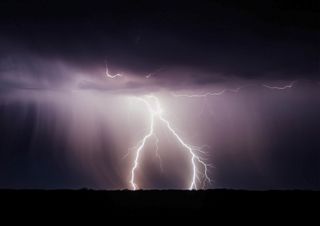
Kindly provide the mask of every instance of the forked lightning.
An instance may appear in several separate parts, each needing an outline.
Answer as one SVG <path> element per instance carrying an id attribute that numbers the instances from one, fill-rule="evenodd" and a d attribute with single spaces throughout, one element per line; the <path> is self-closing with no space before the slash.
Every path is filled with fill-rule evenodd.
<path id="1" fill-rule="evenodd" d="M 208 168 L 209 166 L 196 152 L 202 151 L 200 147 L 194 147 L 186 143 L 178 134 L 171 125 L 169 121 L 163 116 L 163 110 L 157 97 L 153 95 L 149 95 L 144 97 L 136 97 L 136 99 L 142 102 L 147 107 L 150 119 L 150 123 L 148 132 L 139 143 L 136 150 L 135 155 L 133 166 L 131 170 L 131 176 L 130 183 L 133 190 L 139 189 L 138 183 L 136 179 L 136 171 L 140 164 L 139 163 L 140 157 L 143 150 L 147 141 L 154 135 L 155 135 L 155 131 L 154 127 L 156 119 L 163 123 L 173 136 L 183 148 L 185 152 L 187 152 L 190 157 L 190 161 L 192 168 L 192 173 L 189 184 L 189 190 L 198 189 L 198 182 L 202 177 L 204 181 L 200 181 L 203 183 L 207 182 L 209 183 L 212 181 L 208 175 Z M 157 144 L 159 139 L 156 137 L 157 141 L 156 144 L 156 148 L 157 156 L 159 157 Z M 154 106 L 149 102 L 153 102 Z"/>

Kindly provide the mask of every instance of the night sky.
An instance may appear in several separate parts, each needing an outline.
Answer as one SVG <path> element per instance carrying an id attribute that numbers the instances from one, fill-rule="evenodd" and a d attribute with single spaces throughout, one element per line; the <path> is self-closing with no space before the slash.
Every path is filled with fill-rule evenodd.
<path id="1" fill-rule="evenodd" d="M 206 188 L 263 189 L 320 189 L 320 57 L 319 53 L 320 11 L 316 1 L 303 1 L 299 3 L 283 3 L 279 1 L 234 2 L 218 1 L 171 2 L 159 1 L 106 1 L 98 3 L 91 1 L 3 1 L 0 4 L 0 188 L 61 188 L 130 189 L 129 177 L 137 144 L 147 132 L 149 117 L 145 106 L 133 98 L 152 94 L 159 98 L 167 118 L 179 134 L 190 144 L 204 147 L 206 161 L 212 165 L 209 171 L 212 182 Z M 145 146 L 137 174 L 137 180 L 142 188 L 164 188 L 187 189 L 190 177 L 190 163 L 182 148 L 162 125 L 157 125 L 159 151 L 162 161 L 162 171 L 156 157 L 153 137 Z M 199 94 L 228 90 L 222 95 L 191 98 L 183 95 Z M 111 74 L 120 73 L 123 77 L 112 79 L 105 77 L 106 64 Z M 286 89 L 269 88 L 286 86 L 294 84 Z"/>

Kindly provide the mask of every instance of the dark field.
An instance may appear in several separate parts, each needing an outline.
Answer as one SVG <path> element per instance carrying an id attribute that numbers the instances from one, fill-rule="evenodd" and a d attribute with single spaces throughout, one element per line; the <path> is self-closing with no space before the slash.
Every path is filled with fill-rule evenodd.
<path id="1" fill-rule="evenodd" d="M 278 215 L 282 216 L 299 217 L 303 213 L 307 215 L 307 220 L 312 217 L 317 218 L 320 202 L 320 191 L 260 191 L 226 190 L 188 191 L 164 190 L 134 191 L 98 191 L 83 189 L 81 190 L 1 190 L 0 194 L 2 213 L 13 213 L 16 215 L 29 211 L 39 214 L 71 214 L 76 213 L 77 215 L 92 213 L 101 217 L 111 214 L 135 214 L 162 215 L 201 214 L 214 217 L 233 213 L 240 214 L 244 217 L 248 217 L 252 215 L 269 217 Z"/>

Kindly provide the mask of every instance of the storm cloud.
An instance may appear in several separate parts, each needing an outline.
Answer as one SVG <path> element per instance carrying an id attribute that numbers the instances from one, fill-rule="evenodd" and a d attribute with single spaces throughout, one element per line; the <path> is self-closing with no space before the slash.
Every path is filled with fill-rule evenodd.
<path id="1" fill-rule="evenodd" d="M 280 189 L 285 188 L 320 189 L 319 153 L 320 147 L 318 136 L 320 123 L 319 44 L 319 11 L 312 5 L 286 5 L 273 1 L 260 1 L 256 4 L 226 3 L 222 1 L 209 1 L 202 3 L 188 3 L 108 2 L 103 5 L 78 2 L 69 5 L 43 2 L 29 3 L 2 1 L 0 5 L 0 133 L 0 186 L 14 188 L 71 188 L 86 187 L 106 189 L 123 189 L 129 187 L 128 180 L 133 157 L 132 151 L 148 129 L 148 114 L 146 108 L 133 98 L 151 93 L 159 97 L 166 116 L 183 137 L 192 145 L 205 145 L 206 158 L 214 167 L 209 170 L 214 181 L 208 188 Z M 153 140 L 147 145 L 138 177 L 145 188 L 186 188 L 190 171 L 188 160 L 181 152 L 181 148 L 158 124 L 159 137 L 163 142 L 159 144 L 159 152 L 163 159 L 164 173 L 160 169 L 154 151 Z M 225 94 L 194 98 L 187 98 L 191 94 L 218 93 L 224 90 Z M 120 74 L 124 76 L 111 79 L 106 76 L 106 66 L 111 74 Z M 273 89 L 267 87 L 283 87 L 294 84 L 287 89 Z"/>

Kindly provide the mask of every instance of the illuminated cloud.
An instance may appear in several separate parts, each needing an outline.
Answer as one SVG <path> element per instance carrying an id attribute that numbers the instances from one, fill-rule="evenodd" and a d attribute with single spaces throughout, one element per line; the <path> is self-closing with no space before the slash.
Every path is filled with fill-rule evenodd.
<path id="1" fill-rule="evenodd" d="M 123 6 L 93 9 L 92 15 L 84 17 L 86 10 L 65 9 L 58 18 L 54 7 L 46 13 L 41 10 L 24 10 L 11 21 L 12 15 L 5 5 L 1 7 L 0 62 L 0 115 L 1 131 L 0 146 L 0 187 L 72 188 L 87 187 L 108 189 L 145 188 L 170 188 L 183 189 L 224 187 L 231 188 L 267 189 L 278 188 L 319 188 L 319 142 L 318 135 L 320 107 L 319 64 L 319 54 L 316 48 L 318 29 L 311 22 L 319 20 L 312 12 L 286 10 L 280 13 L 276 10 L 271 13 L 263 10 L 278 8 L 265 6 L 256 10 L 260 13 L 239 7 L 230 7 L 226 4 L 210 3 L 208 7 L 194 6 L 183 12 L 184 6 L 172 3 L 171 7 L 153 11 L 150 5 L 146 11 L 134 5 L 135 10 L 123 12 Z M 145 103 L 148 95 L 158 100 Z M 157 103 L 161 103 L 161 114 L 156 109 Z M 209 181 L 209 175 L 212 182 L 204 185 L 200 182 Z M 69 15 L 75 11 L 82 15 Z"/>

